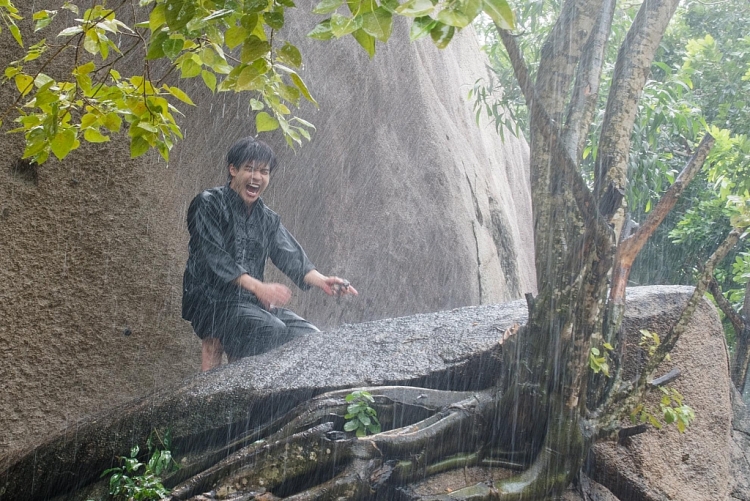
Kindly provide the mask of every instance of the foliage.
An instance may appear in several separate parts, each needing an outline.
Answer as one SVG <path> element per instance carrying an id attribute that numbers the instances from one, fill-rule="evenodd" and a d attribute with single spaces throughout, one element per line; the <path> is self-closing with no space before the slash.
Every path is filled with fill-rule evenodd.
<path id="1" fill-rule="evenodd" d="M 347 421 L 343 429 L 348 432 L 355 431 L 356 437 L 361 437 L 365 436 L 369 433 L 373 434 L 380 433 L 381 429 L 381 425 L 377 418 L 376 410 L 369 405 L 375 401 L 370 393 L 366 391 L 358 390 L 346 395 L 345 399 L 349 404 L 347 410 L 347 414 L 344 416 Z"/>
<path id="2" fill-rule="evenodd" d="M 8 64 L 4 71 L 4 83 L 13 82 L 17 93 L 16 101 L 0 115 L 0 120 L 15 112 L 19 126 L 11 131 L 24 133 L 26 145 L 23 157 L 42 165 L 51 154 L 61 160 L 84 142 L 105 143 L 126 124 L 132 157 L 139 157 L 154 147 L 166 161 L 173 146 L 183 136 L 176 117 L 181 114 L 177 105 L 195 105 L 191 97 L 174 81 L 200 78 L 211 92 L 249 92 L 249 106 L 254 112 L 257 133 L 280 130 L 290 146 L 310 139 L 312 124 L 292 113 L 291 108 L 299 107 L 303 98 L 318 106 L 299 73 L 303 62 L 300 49 L 278 35 L 284 27 L 286 10 L 295 6 L 293 0 L 140 0 L 132 11 L 133 23 L 123 22 L 130 1 L 100 0 L 81 13 L 78 4 L 66 0 L 58 10 L 39 10 L 32 13 L 35 31 L 52 31 L 49 36 L 28 47 L 21 58 Z M 386 42 L 391 35 L 394 14 L 413 19 L 410 36 L 413 40 L 429 35 L 437 47 L 444 48 L 458 30 L 466 27 L 482 10 L 503 26 L 513 27 L 514 17 L 505 0 L 453 0 L 437 4 L 429 0 L 410 0 L 400 5 L 398 0 L 347 0 L 349 15 L 341 14 L 344 0 L 321 0 L 312 13 L 329 16 L 311 31 L 308 36 L 324 40 L 351 34 L 372 58 L 376 41 Z M 17 22 L 24 20 L 10 0 L 0 0 L 0 15 L 21 48 L 23 44 Z M 52 60 L 63 57 L 72 58 L 70 74 L 58 80 L 43 72 Z M 123 75 L 126 61 L 142 57 L 144 73 Z M 59 30 L 53 30 L 55 19 L 65 10 L 79 17 Z"/>
<path id="3" fill-rule="evenodd" d="M 609 378 L 609 352 L 613 350 L 612 345 L 606 342 L 602 344 L 603 351 L 596 347 L 592 346 L 589 353 L 589 365 L 595 374 L 602 373 Z"/>
<path id="4" fill-rule="evenodd" d="M 177 465 L 173 459 L 170 450 L 170 436 L 168 431 L 159 447 L 155 445 L 153 440 L 154 434 L 150 436 L 147 442 L 150 457 L 147 463 L 141 463 L 138 457 L 140 450 L 137 445 L 132 448 L 129 457 L 119 457 L 123 465 L 105 470 L 101 476 L 111 475 L 109 483 L 109 492 L 114 500 L 141 501 L 148 501 L 166 498 L 169 494 L 169 490 L 164 487 L 161 482 L 162 476 L 176 469 Z M 139 472 L 143 467 L 143 473 Z"/>
<path id="5" fill-rule="evenodd" d="M 682 395 L 673 388 L 658 387 L 662 395 L 660 400 L 658 413 L 654 413 L 649 410 L 644 403 L 638 404 L 631 414 L 631 421 L 635 423 L 640 422 L 648 422 L 659 430 L 665 425 L 675 424 L 680 433 L 684 433 L 686 429 L 695 418 L 695 414 L 692 408 L 684 404 Z M 661 420 L 656 416 L 661 415 Z"/>
<path id="6" fill-rule="evenodd" d="M 635 283 L 692 283 L 700 266 L 729 231 L 743 220 L 741 214 L 749 202 L 750 162 L 748 135 L 750 131 L 750 107 L 746 106 L 746 97 L 750 93 L 750 9 L 745 1 L 729 0 L 710 7 L 698 2 L 688 2 L 679 10 L 665 36 L 640 100 L 638 114 L 632 132 L 626 198 L 631 217 L 636 222 L 643 221 L 686 163 L 706 131 L 710 132 L 717 141 L 706 162 L 707 167 L 691 185 L 671 214 L 642 251 L 634 266 L 631 278 Z M 491 118 L 500 133 L 526 131 L 528 126 L 528 112 L 506 53 L 497 39 L 492 23 L 480 18 L 475 24 L 484 41 L 494 75 L 488 82 L 478 81 L 470 92 L 478 119 L 484 113 Z M 553 26 L 559 6 L 555 0 L 514 4 L 520 30 L 519 43 L 533 76 L 542 42 Z M 615 52 L 635 14 L 633 5 L 617 6 L 604 66 L 598 117 L 592 126 L 583 154 L 582 169 L 590 180 L 598 152 L 598 136 L 610 79 L 614 70 Z M 716 269 L 716 277 L 732 303 L 738 307 L 744 296 L 744 286 L 750 273 L 750 261 L 745 243 Z"/>

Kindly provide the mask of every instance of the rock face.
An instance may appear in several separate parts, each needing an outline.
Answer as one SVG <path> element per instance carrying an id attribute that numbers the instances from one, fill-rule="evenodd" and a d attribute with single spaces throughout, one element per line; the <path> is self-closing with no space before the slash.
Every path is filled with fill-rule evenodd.
<path id="1" fill-rule="evenodd" d="M 0 463 L 0 500 L 37 499 L 61 493 L 63 486 L 85 485 L 111 464 L 112 455 L 125 454 L 135 442 L 143 442 L 152 429 L 172 428 L 179 454 L 196 454 L 227 443 L 246 430 L 277 418 L 302 401 L 327 390 L 364 385 L 403 384 L 450 390 L 477 390 L 490 386 L 502 368 L 498 364 L 499 336 L 515 322 L 523 323 L 527 314 L 523 300 L 502 305 L 460 308 L 456 310 L 345 326 L 291 342 L 278 350 L 203 374 L 106 413 L 85 420 L 35 448 L 7 455 Z M 623 447 L 597 445 L 597 480 L 624 499 L 727 499 L 731 492 L 742 492 L 730 469 L 732 411 L 729 399 L 730 386 L 720 322 L 713 307 L 704 300 L 673 354 L 672 363 L 683 371 L 675 385 L 698 416 L 684 436 L 671 429 L 647 431 Z M 628 294 L 628 313 L 624 325 L 632 340 L 640 329 L 662 331 L 675 321 L 692 290 L 686 287 L 652 287 L 635 289 Z M 638 360 L 642 353 L 635 343 L 628 364 Z M 623 486 L 644 485 L 643 491 L 623 491 Z M 743 429 L 743 417 L 735 418 L 735 430 Z"/>
<path id="2" fill-rule="evenodd" d="M 471 103 L 465 100 L 469 87 L 486 72 L 471 32 L 463 35 L 441 52 L 428 41 L 409 45 L 404 24 L 397 27 L 396 40 L 370 60 L 352 39 L 326 43 L 302 39 L 316 21 L 301 15 L 288 19 L 289 31 L 298 33 L 306 64 L 303 75 L 320 104 L 320 111 L 306 110 L 302 115 L 318 126 L 312 142 L 292 153 L 276 136 L 268 138 L 282 157 L 266 200 L 298 238 L 323 273 L 346 276 L 362 293 L 357 301 L 337 303 L 312 292 L 296 299 L 291 308 L 324 326 L 514 299 L 533 289 L 534 277 L 526 143 L 510 138 L 504 145 L 489 126 L 476 127 Z M 0 398 L 0 455 L 94 412 L 128 400 L 199 371 L 199 342 L 180 315 L 181 276 L 186 256 L 185 210 L 194 195 L 227 179 L 222 155 L 237 138 L 254 133 L 246 96 L 194 94 L 198 108 L 189 110 L 183 123 L 186 140 L 177 147 L 167 168 L 154 155 L 130 161 L 126 139 L 80 149 L 63 162 L 52 160 L 37 169 L 18 162 L 23 150 L 20 136 L 1 134 L 0 152 L 0 349 L 6 362 L 0 370 L 3 386 Z M 2 60 L 18 59 L 19 50 L 5 31 L 0 39 Z M 13 102 L 9 85 L 0 89 L 0 102 Z M 56 2 L 35 2 L 35 8 L 55 8 Z M 51 75 L 62 75 L 62 65 L 47 67 Z M 31 2 L 19 2 L 24 14 L 30 17 Z M 34 39 L 27 22 L 26 40 Z"/>
<path id="3" fill-rule="evenodd" d="M 684 435 L 679 434 L 675 426 L 666 426 L 661 430 L 651 429 L 646 433 L 629 438 L 621 446 L 611 442 L 597 444 L 593 449 L 596 465 L 593 478 L 606 486 L 621 499 L 707 501 L 728 499 L 732 488 L 734 475 L 730 467 L 734 445 L 731 439 L 732 427 L 732 407 L 730 396 L 734 388 L 728 376 L 727 354 L 723 331 L 715 310 L 704 300 L 694 314 L 689 328 L 680 339 L 671 355 L 671 360 L 663 363 L 656 376 L 665 374 L 674 368 L 680 369 L 681 376 L 671 385 L 683 395 L 685 403 L 695 409 L 696 417 Z M 627 317 L 628 333 L 625 362 L 631 374 L 635 374 L 643 360 L 644 352 L 638 345 L 640 338 L 639 329 L 647 329 L 657 333 L 665 333 L 676 319 L 684 297 L 677 295 L 655 295 L 648 301 L 636 301 L 634 295 L 640 296 L 653 288 L 638 288 L 628 295 Z M 653 414 L 658 415 L 661 393 L 653 392 L 647 400 L 647 405 Z M 663 311 L 664 315 L 655 322 L 653 317 L 654 311 Z M 675 290 L 686 288 L 669 288 Z"/>

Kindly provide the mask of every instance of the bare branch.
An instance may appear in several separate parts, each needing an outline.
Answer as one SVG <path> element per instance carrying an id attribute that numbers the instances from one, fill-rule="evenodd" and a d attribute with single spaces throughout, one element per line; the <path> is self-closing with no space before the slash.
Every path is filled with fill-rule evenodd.
<path id="1" fill-rule="evenodd" d="M 745 324 L 742 318 L 734 309 L 727 299 L 723 295 L 721 288 L 716 279 L 712 277 L 708 287 L 709 292 L 713 295 L 719 309 L 723 312 L 733 325 L 735 332 L 739 335 L 744 328 Z"/>
<path id="2" fill-rule="evenodd" d="M 702 166 L 715 141 L 711 135 L 706 133 L 694 154 L 673 183 L 659 201 L 655 209 L 650 212 L 648 218 L 636 231 L 633 235 L 622 239 L 618 247 L 613 269 L 612 284 L 610 292 L 610 300 L 616 304 L 624 304 L 626 285 L 633 262 L 645 244 L 674 206 L 681 195 Z"/>

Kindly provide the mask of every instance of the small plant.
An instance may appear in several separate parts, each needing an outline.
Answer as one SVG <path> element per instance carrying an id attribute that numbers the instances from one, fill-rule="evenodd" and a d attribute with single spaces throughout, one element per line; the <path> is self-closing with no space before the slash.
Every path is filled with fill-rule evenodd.
<path id="1" fill-rule="evenodd" d="M 663 421 L 668 425 L 674 423 L 680 433 L 684 433 L 686 429 L 695 418 L 695 413 L 692 408 L 684 404 L 682 395 L 675 388 L 658 387 L 663 394 L 660 403 L 660 411 Z M 655 415 L 648 411 L 643 403 L 640 403 L 631 414 L 631 420 L 635 423 L 648 421 L 659 430 L 663 427 L 662 423 Z"/>
<path id="2" fill-rule="evenodd" d="M 106 470 L 101 474 L 101 478 L 111 474 L 109 484 L 109 492 L 113 499 L 117 500 L 138 501 L 148 501 L 164 499 L 169 495 L 169 490 L 164 487 L 161 482 L 161 476 L 177 468 L 177 463 L 173 460 L 170 449 L 170 435 L 168 431 L 163 440 L 155 433 L 148 438 L 147 442 L 150 458 L 147 464 L 139 462 L 138 455 L 140 450 L 137 445 L 132 448 L 129 457 L 118 457 L 124 465 Z M 159 439 L 161 447 L 154 445 L 154 435 Z"/>
<path id="3" fill-rule="evenodd" d="M 602 350 L 596 347 L 591 347 L 589 355 L 589 364 L 591 369 L 597 374 L 601 372 L 606 376 L 609 377 L 609 356 L 608 352 L 613 350 L 613 348 L 610 344 L 606 342 L 602 345 L 605 351 L 602 354 Z"/>
<path id="4" fill-rule="evenodd" d="M 344 398 L 349 404 L 346 415 L 344 416 L 347 421 L 343 429 L 348 432 L 355 431 L 357 437 L 365 437 L 368 433 L 373 434 L 381 433 L 381 426 L 377 418 L 376 410 L 369 405 L 375 401 L 369 392 L 357 390 L 348 395 Z"/>
<path id="5" fill-rule="evenodd" d="M 640 329 L 641 338 L 639 344 L 642 348 L 647 349 L 649 357 L 652 357 L 661 343 L 659 335 L 655 332 L 650 331 L 645 329 Z M 670 354 L 666 354 L 664 360 L 670 361 Z"/>

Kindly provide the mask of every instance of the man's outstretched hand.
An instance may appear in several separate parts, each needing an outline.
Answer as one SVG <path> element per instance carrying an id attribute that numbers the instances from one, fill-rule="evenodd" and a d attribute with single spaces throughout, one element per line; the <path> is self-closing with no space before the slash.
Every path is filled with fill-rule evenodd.
<path id="1" fill-rule="evenodd" d="M 333 276 L 324 276 L 316 270 L 311 270 L 304 278 L 305 283 L 319 288 L 329 295 L 338 297 L 350 294 L 356 296 L 358 295 L 357 290 L 345 279 Z"/>

